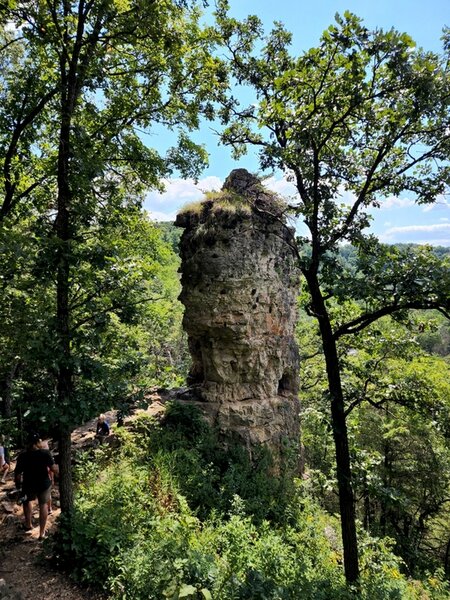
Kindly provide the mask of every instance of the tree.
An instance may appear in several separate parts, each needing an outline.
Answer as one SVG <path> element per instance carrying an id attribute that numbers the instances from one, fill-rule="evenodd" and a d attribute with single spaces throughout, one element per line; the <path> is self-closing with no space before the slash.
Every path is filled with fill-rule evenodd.
<path id="1" fill-rule="evenodd" d="M 53 371 L 56 381 L 58 416 L 56 422 L 59 440 L 61 508 L 70 513 L 72 502 L 70 439 L 75 399 L 76 362 L 73 353 L 75 311 L 79 309 L 80 290 L 74 288 L 74 278 L 79 271 L 83 242 L 113 221 L 120 222 L 120 213 L 128 206 L 138 205 L 145 187 L 159 186 L 160 178 L 178 168 L 185 176 L 195 176 L 206 160 L 205 149 L 192 143 L 181 128 L 194 129 L 198 124 L 200 114 L 211 115 L 210 95 L 221 88 L 222 70 L 219 61 L 212 59 L 209 50 L 215 37 L 200 28 L 198 11 L 194 4 L 182 0 L 166 2 L 131 0 L 69 1 L 30 0 L 0 3 L 0 14 L 5 40 L 1 48 L 3 64 L 7 66 L 3 76 L 1 89 L 5 102 L 1 109 L 2 124 L 0 135 L 2 148 L 3 192 L 0 217 L 2 224 L 25 213 L 38 212 L 47 225 L 42 251 L 50 258 L 49 269 L 55 292 L 52 326 Z M 139 135 L 139 129 L 149 129 L 156 122 L 180 130 L 179 144 L 164 157 L 146 147 Z M 88 306 L 88 295 L 82 293 L 84 306 Z M 102 295 L 104 291 L 101 285 L 94 293 Z"/>
<path id="2" fill-rule="evenodd" d="M 357 582 L 359 570 L 354 501 L 346 417 L 346 403 L 337 344 L 342 337 L 362 330 L 380 317 L 415 308 L 443 310 L 448 317 L 450 283 L 448 264 L 435 257 L 429 248 L 411 251 L 387 248 L 365 232 L 370 221 L 367 211 L 389 195 L 411 191 L 419 203 L 430 203 L 447 190 L 450 177 L 449 156 L 450 89 L 449 68 L 450 32 L 444 33 L 444 54 L 440 56 L 416 48 L 410 36 L 393 31 L 368 30 L 357 17 L 347 12 L 323 33 L 319 46 L 298 57 L 292 57 L 287 50 L 292 36 L 278 23 L 261 48 L 262 28 L 257 17 L 250 17 L 241 23 L 227 16 L 227 1 L 220 3 L 217 14 L 218 24 L 229 52 L 232 71 L 238 83 L 252 87 L 258 103 L 243 108 L 232 95 L 222 110 L 225 127 L 222 140 L 233 147 L 235 156 L 242 155 L 250 144 L 259 147 L 261 169 L 281 169 L 288 172 L 297 189 L 298 197 L 291 210 L 306 224 L 308 235 L 298 238 L 298 260 L 310 297 L 308 312 L 318 321 L 326 367 L 335 451 L 346 578 L 348 582 Z M 359 311 L 350 321 L 332 321 L 330 303 L 347 299 L 358 301 Z M 350 242 L 358 251 L 358 268 L 346 271 L 337 259 L 337 248 L 344 242 Z M 350 203 L 343 203 L 343 193 L 352 198 Z"/>
<path id="3" fill-rule="evenodd" d="M 342 383 L 346 400 L 346 411 L 356 509 L 363 526 L 374 535 L 387 535 L 396 540 L 396 552 L 401 555 L 411 573 L 421 573 L 432 565 L 443 566 L 448 533 L 447 507 L 450 481 L 448 438 L 449 391 L 448 366 L 442 358 L 425 355 L 416 341 L 423 327 L 423 314 L 413 314 L 406 325 L 397 323 L 390 317 L 380 319 L 358 334 L 343 339 L 338 343 Z M 301 400 L 303 408 L 302 435 L 312 488 L 326 508 L 333 512 L 336 508 L 333 490 L 335 481 L 333 463 L 328 449 L 331 445 L 331 421 L 324 391 L 327 387 L 324 375 L 323 356 L 310 350 L 320 342 L 314 328 L 305 316 L 300 323 L 302 347 L 312 356 L 305 363 L 311 378 L 303 378 Z M 351 311 L 351 303 L 341 310 Z M 309 341 L 310 348 L 305 348 L 305 341 Z"/>

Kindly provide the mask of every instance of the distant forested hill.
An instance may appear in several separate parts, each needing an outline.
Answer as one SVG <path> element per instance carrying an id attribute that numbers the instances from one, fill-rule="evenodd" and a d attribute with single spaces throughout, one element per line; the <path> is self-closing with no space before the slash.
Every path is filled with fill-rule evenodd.
<path id="1" fill-rule="evenodd" d="M 162 233 L 163 240 L 171 246 L 174 252 L 178 255 L 179 251 L 179 241 L 183 230 L 175 226 L 173 222 L 158 222 L 154 224 Z"/>
<path id="2" fill-rule="evenodd" d="M 340 247 L 339 255 L 347 262 L 354 265 L 357 251 L 355 247 L 349 244 L 347 244 Z M 445 256 L 450 256 L 450 247 L 442 246 L 434 246 L 433 249 L 434 253 L 440 258 L 443 258 Z M 410 243 L 408 244 L 403 243 L 401 244 L 394 244 L 392 245 L 400 250 L 406 250 L 420 246 L 417 244 Z"/>

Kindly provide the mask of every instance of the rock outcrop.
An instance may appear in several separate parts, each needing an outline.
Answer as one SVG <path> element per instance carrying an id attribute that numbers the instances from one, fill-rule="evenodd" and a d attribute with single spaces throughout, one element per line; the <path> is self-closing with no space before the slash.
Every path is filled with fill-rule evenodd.
<path id="1" fill-rule="evenodd" d="M 258 179 L 242 168 L 229 174 L 221 192 L 208 194 L 202 202 L 186 208 L 177 215 L 176 225 L 185 229 L 181 238 L 182 293 L 179 298 L 185 307 L 183 324 L 188 337 L 192 361 L 189 398 L 198 402 L 209 421 L 217 427 L 224 439 L 237 439 L 246 446 L 251 454 L 257 446 L 268 445 L 277 461 L 286 442 L 298 443 L 299 436 L 298 373 L 298 352 L 294 336 L 299 278 L 293 247 L 293 230 L 287 226 L 284 215 L 285 205 L 273 194 L 265 189 Z"/>

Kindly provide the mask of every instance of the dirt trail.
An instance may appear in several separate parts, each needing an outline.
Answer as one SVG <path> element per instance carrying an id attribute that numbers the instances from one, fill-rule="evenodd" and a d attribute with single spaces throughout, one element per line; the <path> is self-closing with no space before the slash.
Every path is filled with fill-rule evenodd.
<path id="1" fill-rule="evenodd" d="M 33 522 L 36 527 L 30 532 L 22 531 L 23 517 L 22 507 L 16 502 L 15 487 L 11 471 L 5 484 L 0 484 L 0 600 L 35 600 L 40 597 L 49 600 L 105 600 L 105 596 L 91 590 L 83 589 L 70 581 L 66 575 L 53 569 L 51 558 L 46 552 L 45 543 L 39 542 L 38 513 L 37 502 L 34 503 Z M 72 442 L 75 449 L 82 449 L 92 446 L 94 442 L 96 420 L 94 419 L 72 432 Z M 53 513 L 49 515 L 47 528 L 51 537 L 57 527 L 57 518 L 60 513 L 58 488 L 56 484 L 52 491 Z M 156 415 L 165 410 L 158 398 L 154 401 L 145 412 Z M 110 424 L 115 425 L 115 411 L 105 413 Z M 134 419 L 134 415 L 126 421 Z M 12 469 L 16 465 L 12 461 Z"/>

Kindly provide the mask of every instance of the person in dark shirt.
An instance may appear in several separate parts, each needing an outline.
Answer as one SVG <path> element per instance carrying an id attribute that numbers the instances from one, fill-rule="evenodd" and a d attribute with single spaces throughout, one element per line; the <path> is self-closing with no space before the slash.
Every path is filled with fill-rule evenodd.
<path id="1" fill-rule="evenodd" d="M 22 486 L 23 508 L 25 523 L 25 529 L 29 531 L 32 529 L 32 502 L 37 498 L 39 505 L 39 539 L 42 540 L 46 535 L 46 526 L 48 515 L 48 502 L 51 491 L 51 481 L 49 476 L 49 472 L 57 473 L 57 467 L 52 456 L 49 451 L 41 448 L 42 441 L 38 433 L 33 433 L 28 436 L 28 441 L 27 450 L 19 454 L 14 472 L 16 485 L 18 487 Z"/>

